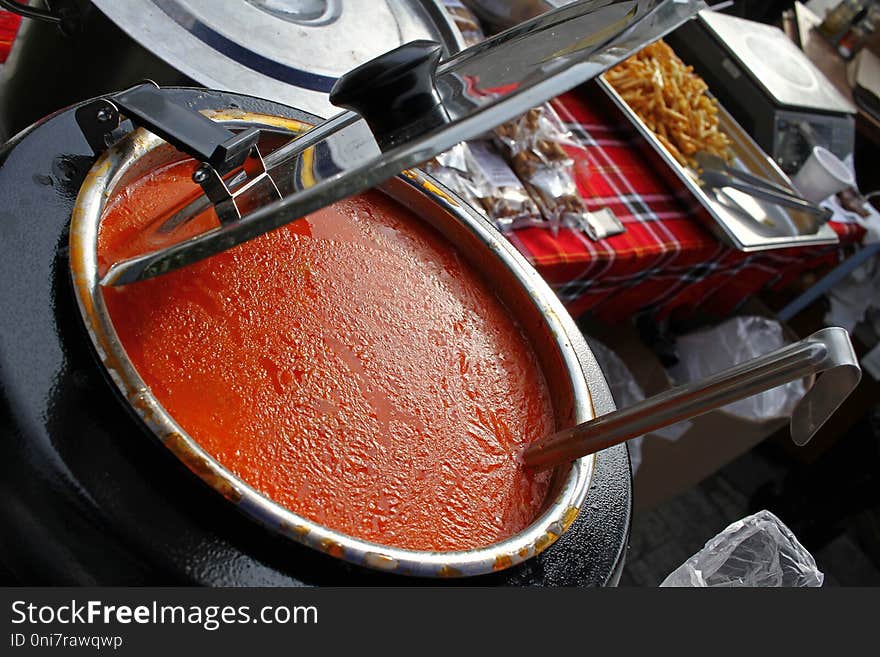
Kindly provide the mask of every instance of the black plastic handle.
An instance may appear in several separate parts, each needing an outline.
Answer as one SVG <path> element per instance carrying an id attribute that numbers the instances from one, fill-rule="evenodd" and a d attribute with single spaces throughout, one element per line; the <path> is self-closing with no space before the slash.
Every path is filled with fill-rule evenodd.
<path id="1" fill-rule="evenodd" d="M 181 106 L 168 99 L 156 85 L 148 82 L 134 87 L 113 96 L 112 100 L 128 118 L 166 140 L 180 150 L 212 166 L 222 175 L 243 164 L 251 148 L 256 145 L 259 133 L 255 127 L 236 134 L 199 113 Z"/>
<path id="2" fill-rule="evenodd" d="M 427 39 L 410 42 L 367 62 L 345 74 L 337 80 L 329 96 L 330 102 L 339 107 L 357 112 L 365 119 L 380 147 L 384 150 L 406 139 L 448 122 L 448 117 L 434 85 L 434 76 L 443 51 L 439 43 Z"/>

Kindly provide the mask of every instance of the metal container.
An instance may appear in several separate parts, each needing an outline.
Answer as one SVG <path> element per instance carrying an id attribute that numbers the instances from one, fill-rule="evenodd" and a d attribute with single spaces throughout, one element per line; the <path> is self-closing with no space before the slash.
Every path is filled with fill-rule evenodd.
<path id="1" fill-rule="evenodd" d="M 640 135 L 644 153 L 659 161 L 659 166 L 673 174 L 666 177 L 674 185 L 697 200 L 712 220 L 708 227 L 724 242 L 738 250 L 748 252 L 800 246 L 834 244 L 838 242 L 837 234 L 827 223 L 817 224 L 813 216 L 799 210 L 791 209 L 758 199 L 734 189 L 709 189 L 702 186 L 697 172 L 680 164 L 639 116 L 603 77 L 598 77 L 597 84 Z M 723 107 L 718 105 L 719 130 L 729 138 L 734 168 L 759 177 L 797 194 L 789 178 Z"/>
<path id="2" fill-rule="evenodd" d="M 70 268 L 77 300 L 93 344 L 111 379 L 136 415 L 191 471 L 254 520 L 291 539 L 355 564 L 408 575 L 438 577 L 479 575 L 513 566 L 542 552 L 569 528 L 582 507 L 591 480 L 595 456 L 580 459 L 558 471 L 543 512 L 524 530 L 503 542 L 473 550 L 441 553 L 401 549 L 369 543 L 323 526 L 282 507 L 243 482 L 204 451 L 161 406 L 132 365 L 116 334 L 105 306 L 98 275 L 96 247 L 99 224 L 105 205 L 127 185 L 162 164 L 182 159 L 181 153 L 150 132 L 137 129 L 100 156 L 83 183 L 74 208 L 70 231 Z M 523 328 L 540 361 L 551 391 L 559 429 L 592 419 L 597 412 L 573 342 L 583 339 L 570 333 L 561 319 L 567 315 L 559 300 L 538 275 L 495 229 L 462 201 L 420 172 L 413 169 L 383 185 L 381 189 L 443 235 L 469 263 L 485 277 Z M 254 126 L 298 132 L 307 126 L 301 121 L 237 111 L 207 112 L 208 117 L 234 127 Z"/>

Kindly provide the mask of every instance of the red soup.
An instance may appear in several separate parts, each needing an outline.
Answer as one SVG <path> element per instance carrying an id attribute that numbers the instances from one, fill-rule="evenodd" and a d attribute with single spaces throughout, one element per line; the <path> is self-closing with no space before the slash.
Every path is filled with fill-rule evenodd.
<path id="1" fill-rule="evenodd" d="M 255 489 L 297 513 L 343 533 L 385 545 L 424 550 L 458 550 L 485 546 L 513 535 L 530 524 L 542 506 L 549 487 L 549 474 L 525 471 L 516 457 L 524 446 L 553 432 L 554 416 L 546 384 L 535 357 L 519 327 L 485 283 L 458 256 L 451 245 L 402 206 L 376 191 L 342 202 L 209 259 L 155 279 L 103 292 L 117 333 L 136 369 L 166 410 L 215 459 Z M 140 181 L 110 203 L 102 222 L 98 248 L 101 267 L 148 247 L 135 238 L 147 222 L 191 193 L 191 162 L 168 166 Z"/>

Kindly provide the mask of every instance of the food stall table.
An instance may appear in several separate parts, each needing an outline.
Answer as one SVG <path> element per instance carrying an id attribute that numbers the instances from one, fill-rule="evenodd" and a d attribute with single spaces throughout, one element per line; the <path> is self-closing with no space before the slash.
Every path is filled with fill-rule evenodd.
<path id="1" fill-rule="evenodd" d="M 585 86 L 555 100 L 555 107 L 581 145 L 568 148 L 574 159 L 576 183 L 589 211 L 609 207 L 625 226 L 626 232 L 595 242 L 584 233 L 563 227 L 556 235 L 542 227 L 521 228 L 509 234 L 510 239 L 554 289 L 575 317 L 588 311 L 605 322 L 618 323 L 641 311 L 652 311 L 659 320 L 668 316 L 685 317 L 698 310 L 725 316 L 746 299 L 766 287 L 783 288 L 806 272 L 816 273 L 833 266 L 859 243 L 866 232 L 858 224 L 831 222 L 840 241 L 837 245 L 784 248 L 746 253 L 725 245 L 710 231 L 711 217 L 692 197 L 677 191 L 640 146 L 640 137 L 595 86 Z"/>

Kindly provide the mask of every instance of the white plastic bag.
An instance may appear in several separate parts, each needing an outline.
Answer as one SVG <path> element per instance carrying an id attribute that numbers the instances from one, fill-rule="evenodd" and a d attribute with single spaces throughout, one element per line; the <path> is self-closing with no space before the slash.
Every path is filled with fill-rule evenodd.
<path id="1" fill-rule="evenodd" d="M 702 380 L 713 374 L 783 347 L 788 343 L 778 322 L 761 316 L 744 316 L 732 318 L 710 329 L 681 336 L 677 339 L 679 362 L 668 372 L 678 384 Z M 738 401 L 723 407 L 725 411 L 738 417 L 760 421 L 789 416 L 795 405 L 806 393 L 802 380 L 798 380 Z"/>
<path id="2" fill-rule="evenodd" d="M 706 544 L 703 549 L 670 574 L 659 586 L 664 587 L 821 587 L 825 575 L 819 570 L 813 557 L 800 543 L 790 530 L 773 514 L 765 510 L 733 523 Z"/>

